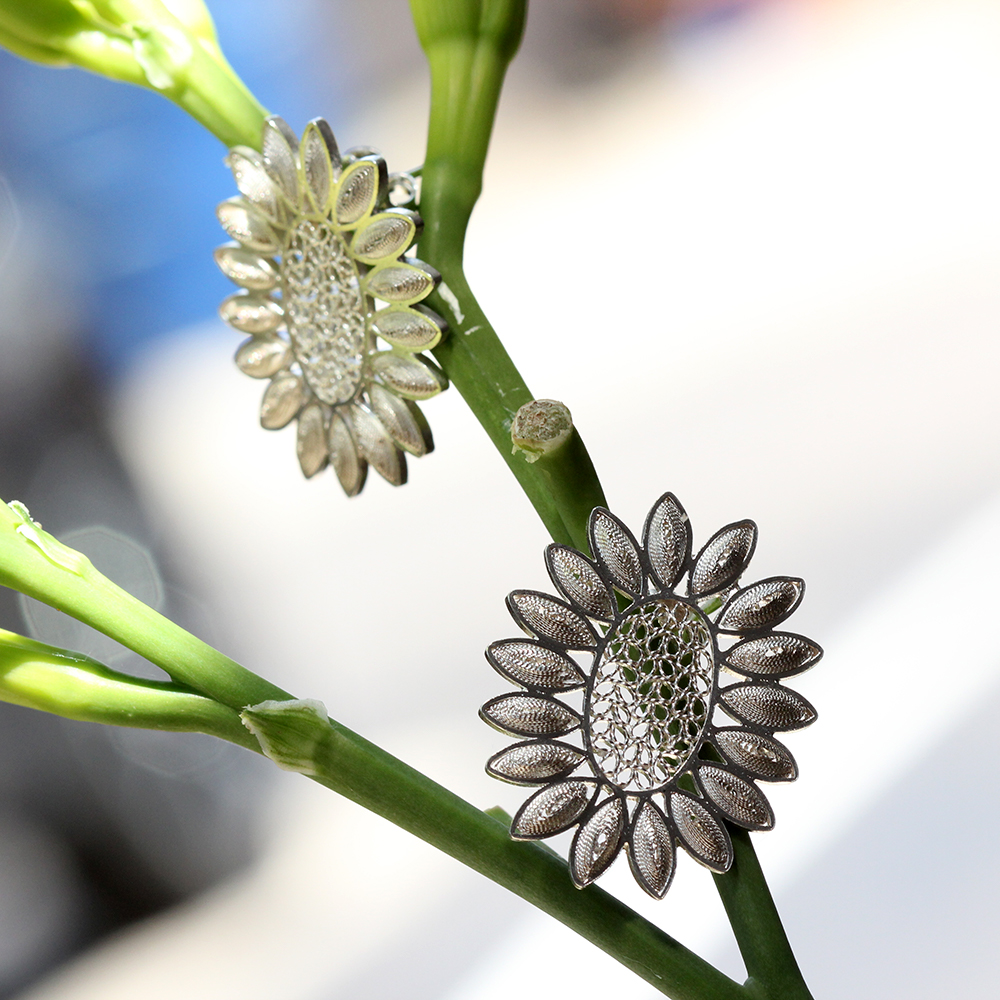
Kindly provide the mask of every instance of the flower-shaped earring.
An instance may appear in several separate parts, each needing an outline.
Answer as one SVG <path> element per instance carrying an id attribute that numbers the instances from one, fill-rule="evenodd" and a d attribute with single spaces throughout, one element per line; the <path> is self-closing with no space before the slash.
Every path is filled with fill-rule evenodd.
<path id="1" fill-rule="evenodd" d="M 412 196 L 412 180 L 401 174 L 389 179 L 383 159 L 373 150 L 359 147 L 342 157 L 331 129 L 322 118 L 309 123 L 300 142 L 284 120 L 273 116 L 264 122 L 261 152 L 235 146 L 226 158 L 242 195 L 218 206 L 219 222 L 236 242 L 219 248 L 214 255 L 222 271 L 244 290 L 224 300 L 219 313 L 228 324 L 251 336 L 238 349 L 235 362 L 247 375 L 271 380 L 264 394 L 260 418 L 265 429 L 280 429 L 298 417 L 297 454 L 304 474 L 309 478 L 331 463 L 347 495 L 354 496 L 363 488 L 369 463 L 391 484 L 402 485 L 408 477 L 404 452 L 420 457 L 433 449 L 431 433 L 415 401 L 432 397 L 448 385 L 443 373 L 420 352 L 436 346 L 446 327 L 445 320 L 419 304 L 441 279 L 431 266 L 403 256 L 419 234 L 422 219 L 413 211 L 389 204 L 390 181 Z M 391 349 L 377 350 L 377 337 Z"/>
<path id="2" fill-rule="evenodd" d="M 772 828 L 774 813 L 755 781 L 791 781 L 798 775 L 795 761 L 773 734 L 807 726 L 817 717 L 811 704 L 779 682 L 812 666 L 823 655 L 818 645 L 797 634 L 772 631 L 800 604 L 805 584 L 798 578 L 772 577 L 738 589 L 738 581 L 753 555 L 758 531 L 751 520 L 726 525 L 691 559 L 691 527 L 682 505 L 668 492 L 655 504 L 646 521 L 641 547 L 623 523 L 601 507 L 593 511 L 588 525 L 592 560 L 572 548 L 552 544 L 545 553 L 549 575 L 565 601 L 535 591 L 515 591 L 507 597 L 511 616 L 532 639 L 507 639 L 490 645 L 486 657 L 499 673 L 525 690 L 491 699 L 480 714 L 498 730 L 523 739 L 489 759 L 487 773 L 515 784 L 543 785 L 516 813 L 510 831 L 515 839 L 542 839 L 578 826 L 570 851 L 570 873 L 576 885 L 584 888 L 608 867 L 626 844 L 634 877 L 648 894 L 662 899 L 673 877 L 677 841 L 700 863 L 719 873 L 732 865 L 732 844 L 723 819 L 753 831 Z M 592 654 L 592 666 L 584 671 L 570 652 Z M 582 734 L 581 747 L 557 739 L 577 731 Z M 577 709 L 570 701 L 573 692 L 583 692 Z M 725 673 L 742 679 L 722 687 Z M 726 726 L 717 709 L 739 723 Z"/>

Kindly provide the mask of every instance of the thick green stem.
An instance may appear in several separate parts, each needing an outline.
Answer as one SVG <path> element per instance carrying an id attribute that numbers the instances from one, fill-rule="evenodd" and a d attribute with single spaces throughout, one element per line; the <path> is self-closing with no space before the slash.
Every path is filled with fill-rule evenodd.
<path id="1" fill-rule="evenodd" d="M 515 0 L 411 0 L 416 26 L 431 69 L 432 97 L 427 153 L 423 171 L 420 208 L 425 224 L 420 253 L 443 273 L 445 283 L 433 303 L 452 323 L 452 333 L 434 352 L 447 374 L 463 395 L 542 518 L 554 540 L 587 548 L 585 525 L 592 507 L 605 504 L 600 482 L 578 433 L 570 446 L 528 465 L 520 454 L 510 455 L 509 428 L 515 411 L 532 396 L 470 291 L 461 266 L 464 240 L 471 212 L 480 192 L 486 153 L 506 68 L 517 47 L 524 24 L 524 1 Z M 747 834 L 737 834 L 738 856 L 730 873 L 715 877 L 723 898 L 737 902 L 730 916 L 755 989 L 766 988 L 774 1000 L 808 996 Z"/>
<path id="2" fill-rule="evenodd" d="M 541 845 L 512 841 L 506 826 L 349 730 L 332 722 L 332 738 L 320 747 L 314 760 L 320 773 L 315 780 L 386 818 L 542 909 L 602 949 L 662 992 L 678 1000 L 746 1000 L 745 989 L 597 886 L 577 891 L 569 878 L 566 863 Z"/>
<path id="3" fill-rule="evenodd" d="M 749 977 L 746 985 L 753 995 L 761 1000 L 812 1000 L 792 951 L 754 849 L 748 832 L 730 825 L 729 829 L 734 849 L 734 862 L 728 874 L 714 876 L 717 887 L 736 937 Z"/>
<path id="4" fill-rule="evenodd" d="M 432 97 L 427 152 L 422 174 L 420 208 L 425 224 L 419 252 L 443 274 L 443 284 L 430 302 L 448 321 L 452 331 L 433 353 L 474 413 L 536 509 L 553 540 L 586 548 L 586 517 L 594 506 L 605 504 L 604 494 L 587 451 L 577 433 L 572 447 L 562 448 L 558 454 L 529 464 L 523 454 L 512 454 L 510 427 L 517 409 L 534 398 L 469 288 L 463 269 L 464 239 L 470 216 L 479 194 L 489 140 L 506 68 L 519 43 L 524 17 L 524 3 L 519 0 L 488 0 L 458 4 L 444 0 L 412 0 L 411 8 L 431 69 Z"/>

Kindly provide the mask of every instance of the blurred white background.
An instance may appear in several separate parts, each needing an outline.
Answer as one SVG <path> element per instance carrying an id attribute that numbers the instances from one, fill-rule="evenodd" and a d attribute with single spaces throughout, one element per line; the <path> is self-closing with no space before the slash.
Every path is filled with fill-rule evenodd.
<path id="1" fill-rule="evenodd" d="M 993 617 L 1000 600 L 1000 282 L 1000 7 L 986 0 L 790 0 L 660 12 L 632 3 L 621 37 L 594 41 L 593 8 L 539 3 L 501 108 L 484 196 L 474 218 L 466 259 L 473 287 L 536 395 L 566 401 L 600 471 L 612 509 L 636 528 L 661 492 L 673 489 L 691 514 L 697 545 L 728 520 L 753 516 L 762 534 L 751 573 L 804 575 L 809 589 L 794 626 L 826 646 L 826 659 L 796 685 L 820 710 L 817 726 L 788 740 L 803 772 L 797 784 L 770 789 L 778 829 L 754 837 L 804 972 L 817 999 L 995 997 L 999 877 L 993 849 L 1000 771 L 994 720 L 1000 707 L 1000 666 Z M 477 720 L 477 706 L 505 688 L 482 658 L 488 642 L 515 633 L 502 600 L 513 587 L 545 588 L 542 527 L 455 391 L 425 405 L 438 450 L 410 466 L 410 483 L 399 491 L 373 479 L 358 500 L 345 500 L 332 474 L 303 482 L 290 431 L 265 435 L 255 421 L 260 388 L 231 365 L 235 336 L 215 320 L 190 326 L 141 350 L 112 390 L 111 436 L 157 539 L 236 657 L 299 695 L 323 699 L 331 714 L 480 805 L 515 808 L 525 794 L 485 777 L 482 763 L 504 740 Z M 110 937 L 22 995 L 37 1000 L 283 999 L 542 1000 L 565 993 L 651 998 L 652 989 L 546 917 L 379 819 L 296 776 L 280 775 L 248 800 L 264 832 L 255 860 L 240 873 Z M 394 170 L 420 162 L 428 87 L 399 2 L 384 0 L 380 16 L 399 19 L 394 80 L 383 65 L 351 114 L 330 115 L 342 143 L 378 145 Z M 686 858 L 664 903 L 643 898 L 620 861 L 603 884 L 738 979 L 743 973 L 709 874 Z M 378 46 L 378 25 L 365 27 L 358 7 L 358 39 Z M 14 922 L 0 911 L 0 952 Z"/>

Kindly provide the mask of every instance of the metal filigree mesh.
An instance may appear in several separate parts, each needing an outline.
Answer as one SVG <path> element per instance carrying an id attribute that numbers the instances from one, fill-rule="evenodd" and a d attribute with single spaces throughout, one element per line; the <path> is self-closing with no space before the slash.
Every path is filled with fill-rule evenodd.
<path id="1" fill-rule="evenodd" d="M 346 402 L 354 396 L 361 382 L 365 342 L 365 303 L 361 293 L 358 272 L 340 236 L 328 225 L 305 220 L 292 230 L 281 263 L 283 305 L 294 352 L 309 386 L 319 399 L 333 405 Z"/>
<path id="2" fill-rule="evenodd" d="M 546 549 L 546 567 L 563 600 L 535 591 L 513 591 L 507 598 L 512 617 L 533 639 L 508 639 L 491 644 L 486 656 L 498 672 L 523 690 L 491 699 L 481 710 L 482 717 L 500 730 L 526 740 L 496 753 L 486 765 L 490 775 L 520 784 L 545 786 L 527 800 L 512 822 L 511 836 L 527 839 L 548 837 L 577 826 L 569 853 L 570 877 L 581 888 L 600 876 L 626 846 L 632 873 L 646 893 L 661 899 L 673 879 L 677 846 L 717 873 L 733 864 L 733 848 L 726 821 L 756 831 L 773 827 L 774 814 L 757 781 L 788 782 L 798 775 L 794 758 L 774 734 L 811 724 L 817 713 L 807 700 L 780 681 L 810 667 L 823 651 L 806 637 L 771 630 L 795 610 L 803 594 L 803 580 L 777 576 L 741 587 L 740 579 L 756 547 L 757 530 L 752 521 L 733 522 L 718 531 L 693 558 L 691 525 L 678 499 L 668 492 L 659 499 L 646 519 L 641 548 L 628 528 L 602 507 L 592 511 L 587 531 L 593 558 L 558 543 Z M 561 699 L 561 693 L 584 687 L 582 714 Z M 722 671 L 746 678 L 721 687 Z M 723 711 L 738 725 L 720 725 Z"/>
<path id="3" fill-rule="evenodd" d="M 611 783 L 626 791 L 644 791 L 664 785 L 687 763 L 707 725 L 714 674 L 713 640 L 704 618 L 688 604 L 674 599 L 660 599 L 637 608 L 608 635 L 604 653 L 596 669 L 587 720 L 589 746 L 601 771 Z"/>

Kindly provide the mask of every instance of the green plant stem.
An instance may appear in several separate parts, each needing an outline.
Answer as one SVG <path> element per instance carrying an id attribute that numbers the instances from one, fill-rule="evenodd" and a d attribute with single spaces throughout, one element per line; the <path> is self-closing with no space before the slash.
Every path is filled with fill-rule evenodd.
<path id="1" fill-rule="evenodd" d="M 319 749 L 315 761 L 321 773 L 315 780 L 384 817 L 508 889 L 567 925 L 674 1000 L 746 1000 L 745 989 L 597 886 L 578 891 L 569 879 L 566 863 L 542 845 L 512 841 L 506 826 L 334 721 L 331 739 Z"/>
<path id="2" fill-rule="evenodd" d="M 321 740 L 314 756 L 316 780 L 379 814 L 530 901 L 574 929 L 677 1000 L 739 1000 L 746 991 L 643 918 L 595 886 L 579 893 L 572 885 L 565 863 L 537 845 L 512 842 L 504 825 L 333 720 L 328 735 Z M 64 546 L 9 506 L 0 504 L 0 581 L 64 611 L 148 658 L 176 679 L 236 712 L 268 700 L 285 701 L 292 697 L 169 621 L 100 574 L 84 556 Z M 121 722 L 131 704 L 155 725 L 154 712 L 164 712 L 164 728 L 184 728 L 176 713 L 185 711 L 182 693 L 167 689 L 121 690 L 121 679 L 88 660 L 2 632 L 7 641 L 6 656 L 13 670 L 23 669 L 21 682 L 11 677 L 11 694 L 21 702 L 69 717 Z M 202 698 L 188 704 L 193 729 L 212 724 L 216 734 L 245 746 L 249 743 L 242 732 L 226 732 L 225 713 L 207 713 Z M 38 671 L 53 667 L 65 673 L 47 692 L 39 690 Z M 109 694 L 106 684 L 119 685 Z"/>
<path id="3" fill-rule="evenodd" d="M 523 27 L 524 3 L 517 0 L 482 0 L 478 3 L 453 0 L 411 0 L 415 23 L 430 66 L 432 90 L 427 154 L 423 170 L 420 207 L 425 226 L 420 252 L 441 272 L 452 296 L 438 295 L 433 304 L 453 323 L 451 335 L 434 351 L 440 363 L 471 407 L 539 513 L 555 541 L 572 543 L 587 551 L 586 522 L 593 507 L 605 504 L 602 488 L 579 434 L 573 445 L 526 467 L 521 456 L 510 456 L 509 430 L 514 411 L 531 397 L 526 386 L 469 289 L 462 267 L 463 244 L 470 216 L 481 189 L 483 167 L 506 68 L 517 47 Z M 729 873 L 715 877 L 729 914 L 754 987 L 775 1000 L 808 996 L 748 835 L 737 833 L 738 857 Z"/>
<path id="4" fill-rule="evenodd" d="M 761 1000 L 813 1000 L 803 979 L 747 831 L 728 825 L 734 851 L 734 862 L 728 874 L 713 876 L 736 937 L 749 977 L 746 985 L 751 994 Z"/>
<path id="5" fill-rule="evenodd" d="M 263 123 L 269 112 L 262 106 L 220 55 L 214 57 L 202 47 L 196 46 L 191 60 L 178 87 L 165 95 L 190 114 L 228 147 L 242 144 L 259 150 Z"/>
<path id="6" fill-rule="evenodd" d="M 524 17 L 522 0 L 487 0 L 457 4 L 451 0 L 411 0 L 414 19 L 430 65 L 432 96 L 427 152 L 422 174 L 420 208 L 425 224 L 420 240 L 420 253 L 442 273 L 444 284 L 430 302 L 449 321 L 451 332 L 434 351 L 437 360 L 475 414 L 535 508 L 554 541 L 586 548 L 586 517 L 593 507 L 607 503 L 583 440 L 575 433 L 572 446 L 528 464 L 523 454 L 512 455 L 510 426 L 517 409 L 534 398 L 472 293 L 463 271 L 463 248 L 469 218 L 480 193 L 483 168 L 506 68 L 519 43 Z"/>

